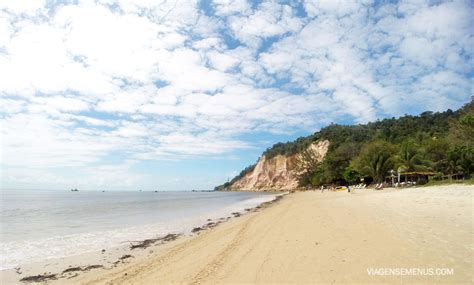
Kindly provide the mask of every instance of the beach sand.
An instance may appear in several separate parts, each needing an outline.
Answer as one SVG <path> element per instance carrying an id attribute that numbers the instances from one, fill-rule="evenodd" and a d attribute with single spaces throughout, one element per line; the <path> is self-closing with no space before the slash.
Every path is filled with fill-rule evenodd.
<path id="1" fill-rule="evenodd" d="M 425 187 L 398 190 L 386 189 L 381 191 L 359 190 L 354 193 L 312 191 L 289 194 L 278 202 L 264 209 L 246 214 L 192 237 L 184 237 L 153 249 L 152 253 L 111 269 L 98 269 L 83 273 L 72 279 L 60 279 L 51 283 L 98 284 L 208 284 L 231 283 L 298 283 L 303 284 L 326 283 L 365 283 L 376 282 L 395 283 L 412 282 L 473 283 L 473 196 L 474 186 L 451 185 L 449 186 Z M 370 268 L 388 270 L 418 270 L 398 275 L 385 271 L 375 276 L 367 273 Z M 420 275 L 424 272 L 429 274 L 431 268 L 447 275 Z"/>

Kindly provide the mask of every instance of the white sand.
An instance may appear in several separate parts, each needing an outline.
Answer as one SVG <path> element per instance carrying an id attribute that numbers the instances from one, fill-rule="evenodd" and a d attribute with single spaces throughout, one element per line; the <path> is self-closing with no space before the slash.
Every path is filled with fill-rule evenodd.
<path id="1" fill-rule="evenodd" d="M 117 284 L 270 283 L 347 283 L 387 282 L 391 283 L 414 282 L 442 282 L 473 283 L 473 196 L 474 186 L 452 185 L 398 190 L 389 189 L 381 191 L 361 190 L 355 193 L 309 192 L 291 194 L 278 203 L 259 212 L 251 213 L 222 224 L 195 237 L 186 237 L 162 246 L 144 250 L 129 262 L 110 269 L 96 269 L 71 279 L 59 279 L 50 283 Z M 368 268 L 399 270 L 418 270 L 418 275 L 399 275 L 372 276 L 367 273 Z M 447 268 L 454 271 L 452 275 L 419 275 L 431 268 Z M 2 281 L 12 282 L 19 279 L 17 274 L 2 272 Z M 75 257 L 84 264 L 96 264 L 90 257 Z M 22 276 L 41 270 L 40 264 L 33 269 L 26 269 Z"/>

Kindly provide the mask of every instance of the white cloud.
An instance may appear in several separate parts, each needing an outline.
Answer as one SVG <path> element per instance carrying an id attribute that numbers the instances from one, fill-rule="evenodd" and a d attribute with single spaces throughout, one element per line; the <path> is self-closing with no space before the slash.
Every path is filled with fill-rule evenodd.
<path id="1" fill-rule="evenodd" d="M 0 2 L 0 93 L 2 136 L 2 168 L 8 181 L 32 180 L 65 185 L 70 181 L 56 170 L 62 166 L 86 177 L 80 183 L 95 185 L 113 184 L 121 176 L 131 185 L 146 177 L 133 172 L 133 166 L 144 160 L 168 160 L 223 157 L 237 150 L 251 148 L 257 141 L 248 138 L 257 133 L 289 134 L 299 131 L 311 132 L 324 125 L 351 116 L 353 122 L 364 122 L 383 116 L 391 116 L 424 109 L 440 110 L 457 107 L 472 95 L 472 5 L 465 1 L 428 2 L 402 1 L 398 4 L 371 5 L 371 1 L 304 1 L 304 11 L 298 11 L 294 2 L 285 3 L 266 1 L 251 4 L 247 1 L 214 1 L 207 12 L 198 1 L 104 0 L 81 0 L 74 4 L 37 1 L 4 1 Z M 107 158 L 122 154 L 115 165 L 111 165 Z"/>
<path id="2" fill-rule="evenodd" d="M 246 148 L 248 144 L 234 140 L 223 140 L 219 138 L 219 134 L 210 133 L 206 133 L 196 136 L 191 134 L 181 133 L 174 133 L 167 135 L 160 138 L 160 145 L 161 143 L 160 151 L 164 151 L 168 153 L 179 155 L 191 155 L 214 154 L 222 153 L 237 148 Z"/>
<path id="3" fill-rule="evenodd" d="M 211 66 L 220 71 L 225 72 L 230 69 L 234 67 L 239 63 L 239 59 L 235 57 L 226 54 L 213 51 L 207 54 L 207 55 L 211 64 Z"/>
<path id="4" fill-rule="evenodd" d="M 212 50 L 221 51 L 224 49 L 224 45 L 222 40 L 216 37 L 209 37 L 211 38 L 207 38 L 200 40 L 196 41 L 193 43 L 193 47 L 200 50 Z"/>
<path id="5" fill-rule="evenodd" d="M 64 47 L 63 41 L 64 31 L 55 28 L 46 24 L 35 24 L 25 19 L 24 26 L 11 39 L 5 54 L 0 54 L 0 77 L 2 77 L 0 84 L 0 89 L 4 92 L 15 94 L 22 96 L 30 96 L 37 92 L 48 93 L 55 93 L 68 90 L 74 90 L 85 94 L 109 92 L 115 89 L 114 87 L 104 76 L 93 69 L 86 69 L 82 63 L 76 62 Z"/>
<path id="6" fill-rule="evenodd" d="M 308 1 L 304 0 L 304 6 L 306 11 L 310 17 L 314 17 L 323 14 L 328 14 L 333 15 L 337 17 L 340 17 L 348 15 L 357 11 L 361 6 L 360 4 L 365 1 L 356 1 L 334 0 L 328 0 L 312 1 L 310 0 Z"/>
<path id="7" fill-rule="evenodd" d="M 197 52 L 189 49 L 181 48 L 180 49 L 176 49 L 171 52 L 163 52 L 158 64 L 158 71 L 156 75 L 159 78 L 168 82 L 172 85 L 188 91 L 206 91 L 213 92 L 227 84 L 229 84 L 234 80 L 228 75 L 212 69 L 206 68 L 204 58 Z"/>
<path id="8" fill-rule="evenodd" d="M 251 13 L 251 7 L 250 3 L 246 0 L 214 0 L 213 3 L 214 4 L 213 8 L 214 8 L 217 15 L 222 16 L 227 16 L 235 14 L 247 14 Z"/>
<path id="9" fill-rule="evenodd" d="M 21 114 L 3 119 L 2 123 L 3 143 L 2 147 L 5 151 L 2 160 L 3 165 L 32 168 L 45 168 L 67 166 L 81 166 L 87 163 L 95 161 L 103 154 L 112 149 L 113 146 L 100 137 L 100 133 L 89 130 L 78 128 L 71 130 L 72 122 L 58 119 L 48 118 L 41 114 Z"/>
<path id="10" fill-rule="evenodd" d="M 9 44 L 10 39 L 13 32 L 13 29 L 5 13 L 0 12 L 0 49 L 5 47 L 5 46 Z"/>
<path id="11" fill-rule="evenodd" d="M 371 21 L 368 15 L 367 3 L 351 2 L 350 6 L 340 1 L 309 1 L 304 5 L 309 16 L 318 16 L 305 26 L 300 32 L 273 45 L 272 49 L 260 57 L 260 61 L 267 71 L 276 75 L 285 75 L 296 85 L 312 93 L 325 92 L 331 94 L 335 105 L 346 106 L 347 113 L 353 115 L 356 121 L 365 121 L 374 119 L 379 114 L 405 114 L 403 98 L 418 89 L 426 90 L 430 88 L 415 79 L 446 68 L 456 72 L 464 73 L 469 69 L 459 56 L 466 56 L 468 44 L 473 38 L 468 26 L 472 21 L 468 15 L 473 9 L 459 2 L 446 3 L 430 6 L 424 3 L 419 3 L 414 6 L 396 7 L 392 5 L 383 5 L 378 11 L 374 11 L 376 21 Z M 454 85 L 449 85 L 440 93 L 443 98 L 454 96 L 452 100 L 432 100 L 440 104 L 429 106 L 437 110 L 443 109 L 443 102 L 450 102 L 449 106 L 453 106 L 454 102 L 465 101 L 469 95 L 466 89 L 458 89 L 470 81 L 463 75 L 459 73 L 459 79 Z M 360 106 L 347 107 L 346 102 L 365 102 Z M 431 96 L 418 93 L 420 99 Z M 401 8 L 405 16 L 398 17 Z M 393 96 L 398 96 L 397 100 L 388 99 Z M 453 93 L 462 94 L 457 96 Z"/>
<path id="12" fill-rule="evenodd" d="M 54 96 L 52 97 L 36 97 L 32 99 L 28 107 L 29 111 L 33 113 L 40 111 L 45 111 L 46 113 L 50 113 L 69 112 L 73 113 L 88 110 L 91 106 L 85 101 L 75 98 L 59 96 Z"/>
<path id="13" fill-rule="evenodd" d="M 43 0 L 33 0 L 25 1 L 9 0 L 5 0 L 0 2 L 0 9 L 3 10 L 17 14 L 33 14 L 37 11 L 43 9 L 46 2 Z"/>
<path id="14" fill-rule="evenodd" d="M 242 15 L 229 17 L 229 26 L 232 31 L 239 40 L 252 47 L 258 47 L 262 39 L 270 37 L 279 36 L 289 33 L 296 32 L 302 27 L 302 21 L 298 18 L 294 16 L 294 13 L 291 7 L 286 5 L 280 5 L 269 2 L 260 3 L 259 9 L 249 16 L 244 16 Z"/>

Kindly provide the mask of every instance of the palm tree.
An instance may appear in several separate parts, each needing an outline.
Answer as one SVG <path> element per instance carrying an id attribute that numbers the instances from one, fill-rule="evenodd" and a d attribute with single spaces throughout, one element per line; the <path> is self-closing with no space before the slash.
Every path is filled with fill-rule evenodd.
<path id="1" fill-rule="evenodd" d="M 372 177 L 376 182 L 383 182 L 387 172 L 393 167 L 393 160 L 394 146 L 384 141 L 374 141 L 364 146 L 354 164 L 355 169 L 362 174 Z"/>
<path id="2" fill-rule="evenodd" d="M 447 161 L 446 168 L 446 169 L 451 180 L 454 175 L 456 175 L 456 178 L 458 173 L 463 172 L 463 169 L 461 165 L 460 164 L 460 160 L 458 159 L 450 159 Z"/>
<path id="3" fill-rule="evenodd" d="M 445 161 L 444 168 L 446 172 L 451 177 L 460 173 L 466 174 L 470 174 L 473 168 L 474 154 L 474 149 L 467 147 L 456 147 L 449 151 L 447 157 Z"/>
<path id="4" fill-rule="evenodd" d="M 401 146 L 399 153 L 396 157 L 397 167 L 398 172 L 422 171 L 425 171 L 430 169 L 428 166 L 428 161 L 424 160 L 420 150 L 413 142 L 404 142 Z M 407 182 L 407 174 L 405 174 L 405 182 Z"/>

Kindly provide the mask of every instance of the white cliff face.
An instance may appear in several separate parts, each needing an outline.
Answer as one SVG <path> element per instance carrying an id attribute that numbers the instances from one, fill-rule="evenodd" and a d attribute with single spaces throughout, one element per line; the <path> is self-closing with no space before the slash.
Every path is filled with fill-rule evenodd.
<path id="1" fill-rule="evenodd" d="M 289 155 L 291 156 L 278 155 L 270 159 L 268 159 L 263 155 L 258 161 L 254 169 L 243 177 L 231 185 L 227 190 L 253 191 L 274 190 L 292 190 L 298 188 L 297 171 L 297 165 L 299 158 L 299 154 Z M 314 143 L 309 146 L 308 150 L 312 151 L 316 156 L 323 160 L 327 152 L 329 145 L 329 141 L 325 140 Z"/>

